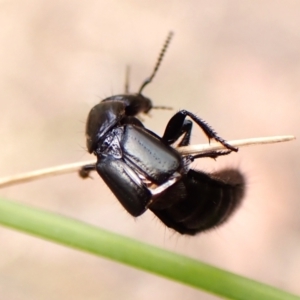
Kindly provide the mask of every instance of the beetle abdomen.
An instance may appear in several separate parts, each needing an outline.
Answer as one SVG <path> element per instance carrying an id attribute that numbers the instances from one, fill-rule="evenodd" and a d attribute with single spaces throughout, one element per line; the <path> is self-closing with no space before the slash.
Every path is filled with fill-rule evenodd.
<path id="1" fill-rule="evenodd" d="M 227 169 L 211 175 L 198 171 L 190 170 L 186 176 L 178 183 L 168 189 L 166 194 L 163 195 L 149 207 L 154 214 L 167 226 L 183 234 L 193 235 L 200 232 L 219 226 L 227 220 L 239 206 L 244 195 L 245 187 L 245 181 L 244 177 L 238 170 L 232 169 Z"/>

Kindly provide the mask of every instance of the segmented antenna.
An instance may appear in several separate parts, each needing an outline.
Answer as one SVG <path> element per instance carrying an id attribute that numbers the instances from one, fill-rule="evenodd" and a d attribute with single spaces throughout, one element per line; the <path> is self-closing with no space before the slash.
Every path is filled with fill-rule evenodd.
<path id="1" fill-rule="evenodd" d="M 173 108 L 168 106 L 152 106 L 151 110 L 152 109 L 167 110 L 173 110 Z"/>
<path id="2" fill-rule="evenodd" d="M 154 69 L 150 77 L 145 80 L 142 84 L 139 90 L 138 94 L 141 94 L 143 89 L 147 85 L 152 81 L 156 74 L 158 70 L 164 56 L 172 38 L 173 34 L 172 30 L 168 35 L 166 40 L 160 53 L 156 64 Z"/>

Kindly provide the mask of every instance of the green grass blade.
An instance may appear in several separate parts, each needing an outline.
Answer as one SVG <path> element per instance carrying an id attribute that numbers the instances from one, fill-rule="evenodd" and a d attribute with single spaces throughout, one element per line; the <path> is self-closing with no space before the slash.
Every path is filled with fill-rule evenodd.
<path id="1" fill-rule="evenodd" d="M 250 300 L 264 300 L 268 299 L 277 300 L 300 300 L 299 297 L 277 289 L 231 273 L 189 258 L 136 241 L 95 227 L 75 220 L 27 206 L 2 199 L 0 199 L 0 224 L 12 228 L 61 244 L 101 256 L 171 279 L 209 292 L 218 295 L 223 298 L 229 299 Z"/>

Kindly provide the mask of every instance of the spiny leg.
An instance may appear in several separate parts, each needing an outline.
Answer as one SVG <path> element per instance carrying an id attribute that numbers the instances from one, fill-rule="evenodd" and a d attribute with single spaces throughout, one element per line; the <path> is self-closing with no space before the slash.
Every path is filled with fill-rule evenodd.
<path id="1" fill-rule="evenodd" d="M 82 166 L 80 170 L 78 172 L 79 176 L 84 179 L 90 177 L 90 175 L 89 177 L 91 171 L 96 171 L 96 164 L 90 164 Z"/>
<path id="2" fill-rule="evenodd" d="M 216 150 L 218 151 L 213 151 L 205 153 L 198 154 L 192 155 L 191 154 L 192 160 L 199 158 L 211 158 L 215 159 L 220 156 L 224 156 L 229 154 L 233 151 L 229 150 Z"/>
<path id="3" fill-rule="evenodd" d="M 178 123 L 171 126 L 169 126 L 170 123 L 174 117 L 172 117 L 172 118 L 169 122 L 165 130 L 164 134 L 162 138 L 165 141 L 170 145 L 174 143 L 183 135 L 183 137 L 178 146 L 188 146 L 190 143 L 191 134 L 193 123 L 189 120 L 182 120 L 182 122 L 178 122 Z"/>
<path id="4" fill-rule="evenodd" d="M 185 119 L 187 116 L 191 118 L 204 132 L 208 138 L 210 141 L 210 139 L 214 139 L 218 142 L 222 144 L 223 146 L 229 150 L 237 152 L 238 148 L 234 147 L 227 143 L 224 139 L 217 135 L 213 128 L 209 125 L 203 120 L 194 114 L 190 112 L 185 110 L 181 110 L 172 117 L 167 125 L 163 138 L 164 139 L 165 139 L 167 143 L 171 144 L 175 142 L 177 136 L 177 140 L 180 135 L 181 129 L 184 125 L 185 123 Z"/>
<path id="5" fill-rule="evenodd" d="M 183 157 L 183 161 L 185 168 L 185 169 L 187 173 L 190 169 L 190 165 L 195 159 L 202 158 L 211 158 L 215 160 L 216 158 L 220 156 L 224 156 L 229 154 L 233 151 L 229 150 L 217 150 L 215 151 L 211 151 L 209 152 L 196 154 L 192 155 L 188 155 Z"/>

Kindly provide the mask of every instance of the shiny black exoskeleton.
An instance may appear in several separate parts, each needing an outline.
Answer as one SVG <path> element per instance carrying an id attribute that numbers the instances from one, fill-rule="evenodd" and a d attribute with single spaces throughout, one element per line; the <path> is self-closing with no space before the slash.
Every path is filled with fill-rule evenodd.
<path id="1" fill-rule="evenodd" d="M 97 156 L 97 164 L 87 165 L 81 169 L 80 174 L 83 178 L 88 177 L 89 171 L 96 170 L 126 210 L 133 216 L 138 216 L 149 209 L 167 226 L 182 234 L 192 235 L 219 225 L 228 219 L 239 205 L 244 193 L 244 178 L 238 170 L 230 169 L 214 174 L 209 174 L 196 170 L 189 169 L 191 163 L 195 158 L 206 157 L 215 158 L 237 150 L 220 137 L 216 133 L 207 123 L 189 111 L 182 110 L 175 114 L 169 121 L 162 137 L 160 137 L 145 127 L 136 117 L 140 113 L 147 113 L 153 108 L 151 100 L 142 95 L 143 88 L 151 82 L 156 73 L 173 33 L 170 33 L 160 54 L 158 61 L 152 74 L 149 79 L 145 80 L 137 94 L 128 93 L 107 98 L 92 108 L 88 117 L 86 127 L 87 150 Z M 222 144 L 226 150 L 194 155 L 183 156 L 171 146 L 180 139 L 179 146 L 189 145 L 193 121 L 204 131 L 208 139 L 214 139 Z M 191 120 L 186 120 L 188 116 Z"/>

